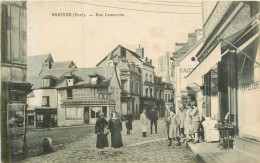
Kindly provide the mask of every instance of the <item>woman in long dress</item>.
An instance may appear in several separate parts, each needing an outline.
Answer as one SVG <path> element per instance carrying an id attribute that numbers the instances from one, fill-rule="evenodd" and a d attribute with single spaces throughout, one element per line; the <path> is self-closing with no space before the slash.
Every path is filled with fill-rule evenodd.
<path id="1" fill-rule="evenodd" d="M 191 141 L 192 139 L 191 135 L 192 121 L 192 116 L 190 114 L 192 110 L 191 105 L 188 103 L 186 106 L 186 114 L 184 124 L 184 132 L 186 136 L 187 142 Z"/>
<path id="2" fill-rule="evenodd" d="M 170 123 L 169 130 L 169 135 L 170 141 L 168 146 L 170 146 L 172 142 L 173 137 L 174 138 L 177 139 L 177 140 L 178 144 L 177 142 L 176 146 L 180 146 L 181 145 L 180 140 L 180 129 L 179 124 L 180 126 L 180 121 L 179 116 L 172 111 L 170 113 L 169 119 Z"/>
<path id="3" fill-rule="evenodd" d="M 112 117 L 109 121 L 109 127 L 111 134 L 111 147 L 115 148 L 115 149 L 123 147 L 121 132 L 122 130 L 122 124 L 119 118 L 117 113 L 115 111 L 112 115 Z"/>
<path id="4" fill-rule="evenodd" d="M 109 134 L 105 132 L 105 128 L 109 127 L 108 126 L 108 123 L 104 117 L 104 113 L 100 112 L 102 113 L 99 113 L 99 116 L 96 122 L 95 129 L 95 134 L 97 134 L 97 138 L 96 147 L 99 149 L 98 154 L 104 154 L 103 149 L 105 148 L 103 147 L 108 147 L 108 143 L 107 134 Z"/>
<path id="5" fill-rule="evenodd" d="M 194 135 L 195 136 L 194 141 L 193 143 L 195 144 L 199 142 L 198 138 L 198 134 L 199 130 L 200 122 L 199 110 L 197 106 L 196 107 L 196 102 L 192 102 L 192 108 L 193 108 L 190 114 L 192 117 L 193 124 L 192 131 L 192 135 Z"/>

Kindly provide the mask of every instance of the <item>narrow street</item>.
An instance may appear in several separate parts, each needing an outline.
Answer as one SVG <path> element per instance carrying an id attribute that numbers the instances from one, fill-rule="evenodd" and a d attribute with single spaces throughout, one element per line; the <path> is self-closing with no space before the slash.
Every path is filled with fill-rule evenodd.
<path id="1" fill-rule="evenodd" d="M 96 136 L 94 133 L 84 139 L 68 144 L 64 148 L 53 153 L 48 154 L 35 157 L 32 157 L 22 161 L 23 162 L 106 162 L 158 162 L 180 162 L 191 163 L 198 162 L 197 158 L 190 150 L 186 148 L 184 144 L 181 146 L 175 146 L 175 142 L 172 146 L 168 147 L 168 142 L 166 136 L 165 123 L 164 125 L 163 120 L 158 120 L 158 134 L 148 134 L 148 137 L 144 138 L 140 136 L 142 136 L 141 130 L 139 126 L 140 122 L 138 119 L 133 122 L 133 130 L 130 135 L 126 135 L 125 121 L 123 124 L 123 129 L 122 134 L 124 146 L 123 155 L 114 150 L 110 148 L 105 149 L 106 154 L 102 155 L 98 155 L 97 149 L 95 148 L 96 142 Z M 77 134 L 75 131 L 75 135 Z M 109 140 L 110 142 L 110 135 Z"/>

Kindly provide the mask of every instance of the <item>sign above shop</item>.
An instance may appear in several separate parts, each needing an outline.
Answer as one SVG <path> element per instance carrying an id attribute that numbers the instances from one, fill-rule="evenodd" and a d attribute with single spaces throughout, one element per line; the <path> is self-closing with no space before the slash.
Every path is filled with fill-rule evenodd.
<path id="1" fill-rule="evenodd" d="M 190 73 L 193 69 L 194 68 L 180 68 L 180 73 Z"/>
<path id="2" fill-rule="evenodd" d="M 104 104 L 106 105 L 113 104 L 116 102 L 113 100 L 108 101 L 110 100 L 72 100 L 74 101 L 69 100 L 65 100 L 61 102 L 63 103 L 61 104 L 66 105 L 95 105 L 93 104 L 97 105 L 96 104 L 100 105 Z"/>
<path id="3" fill-rule="evenodd" d="M 253 82 L 241 85 L 240 87 L 240 91 L 241 89 L 244 93 L 244 91 L 248 91 L 259 90 L 260 87 L 259 84 L 260 81 L 255 81 Z"/>

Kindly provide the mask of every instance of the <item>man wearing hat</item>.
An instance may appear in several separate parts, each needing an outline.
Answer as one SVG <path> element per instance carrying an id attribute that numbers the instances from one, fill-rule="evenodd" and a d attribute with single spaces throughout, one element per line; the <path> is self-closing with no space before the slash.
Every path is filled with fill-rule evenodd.
<path id="1" fill-rule="evenodd" d="M 152 110 L 150 114 L 150 130 L 152 135 L 153 129 L 153 123 L 155 127 L 155 132 L 157 135 L 157 125 L 158 115 L 156 110 L 155 109 L 155 105 L 154 107 L 153 105 Z"/>

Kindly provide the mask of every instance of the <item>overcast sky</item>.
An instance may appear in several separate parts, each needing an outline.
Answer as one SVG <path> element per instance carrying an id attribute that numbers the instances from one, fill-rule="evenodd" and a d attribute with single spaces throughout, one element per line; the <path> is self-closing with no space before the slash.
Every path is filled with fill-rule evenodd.
<path id="1" fill-rule="evenodd" d="M 119 44 L 120 44 L 131 50 L 135 51 L 139 44 L 144 47 L 145 55 L 153 60 L 153 65 L 157 67 L 157 60 L 158 56 L 162 55 L 167 51 L 174 51 L 176 42 L 186 42 L 189 33 L 202 28 L 202 18 L 201 14 L 173 14 L 176 13 L 201 13 L 201 7 L 182 7 L 185 6 L 200 6 L 199 2 L 181 3 L 170 3 L 167 1 L 160 2 L 144 1 L 142 3 L 132 3 L 137 1 L 86 1 L 82 2 L 87 4 L 61 1 L 55 2 L 27 2 L 27 11 L 28 21 L 27 25 L 28 31 L 28 55 L 38 55 L 51 53 L 55 61 L 61 61 L 72 60 L 76 63 L 78 67 L 90 67 L 94 66 Z M 62 17 L 52 16 L 53 13 L 85 13 L 86 17 Z M 103 14 L 122 14 L 125 16 L 111 17 L 104 16 L 102 17 L 95 17 L 96 13 Z M 157 11 L 157 13 L 153 12 L 149 12 L 133 11 L 132 9 L 138 10 Z M 109 8 L 104 6 L 117 7 L 115 8 Z M 125 10 L 117 8 L 125 8 Z"/>

